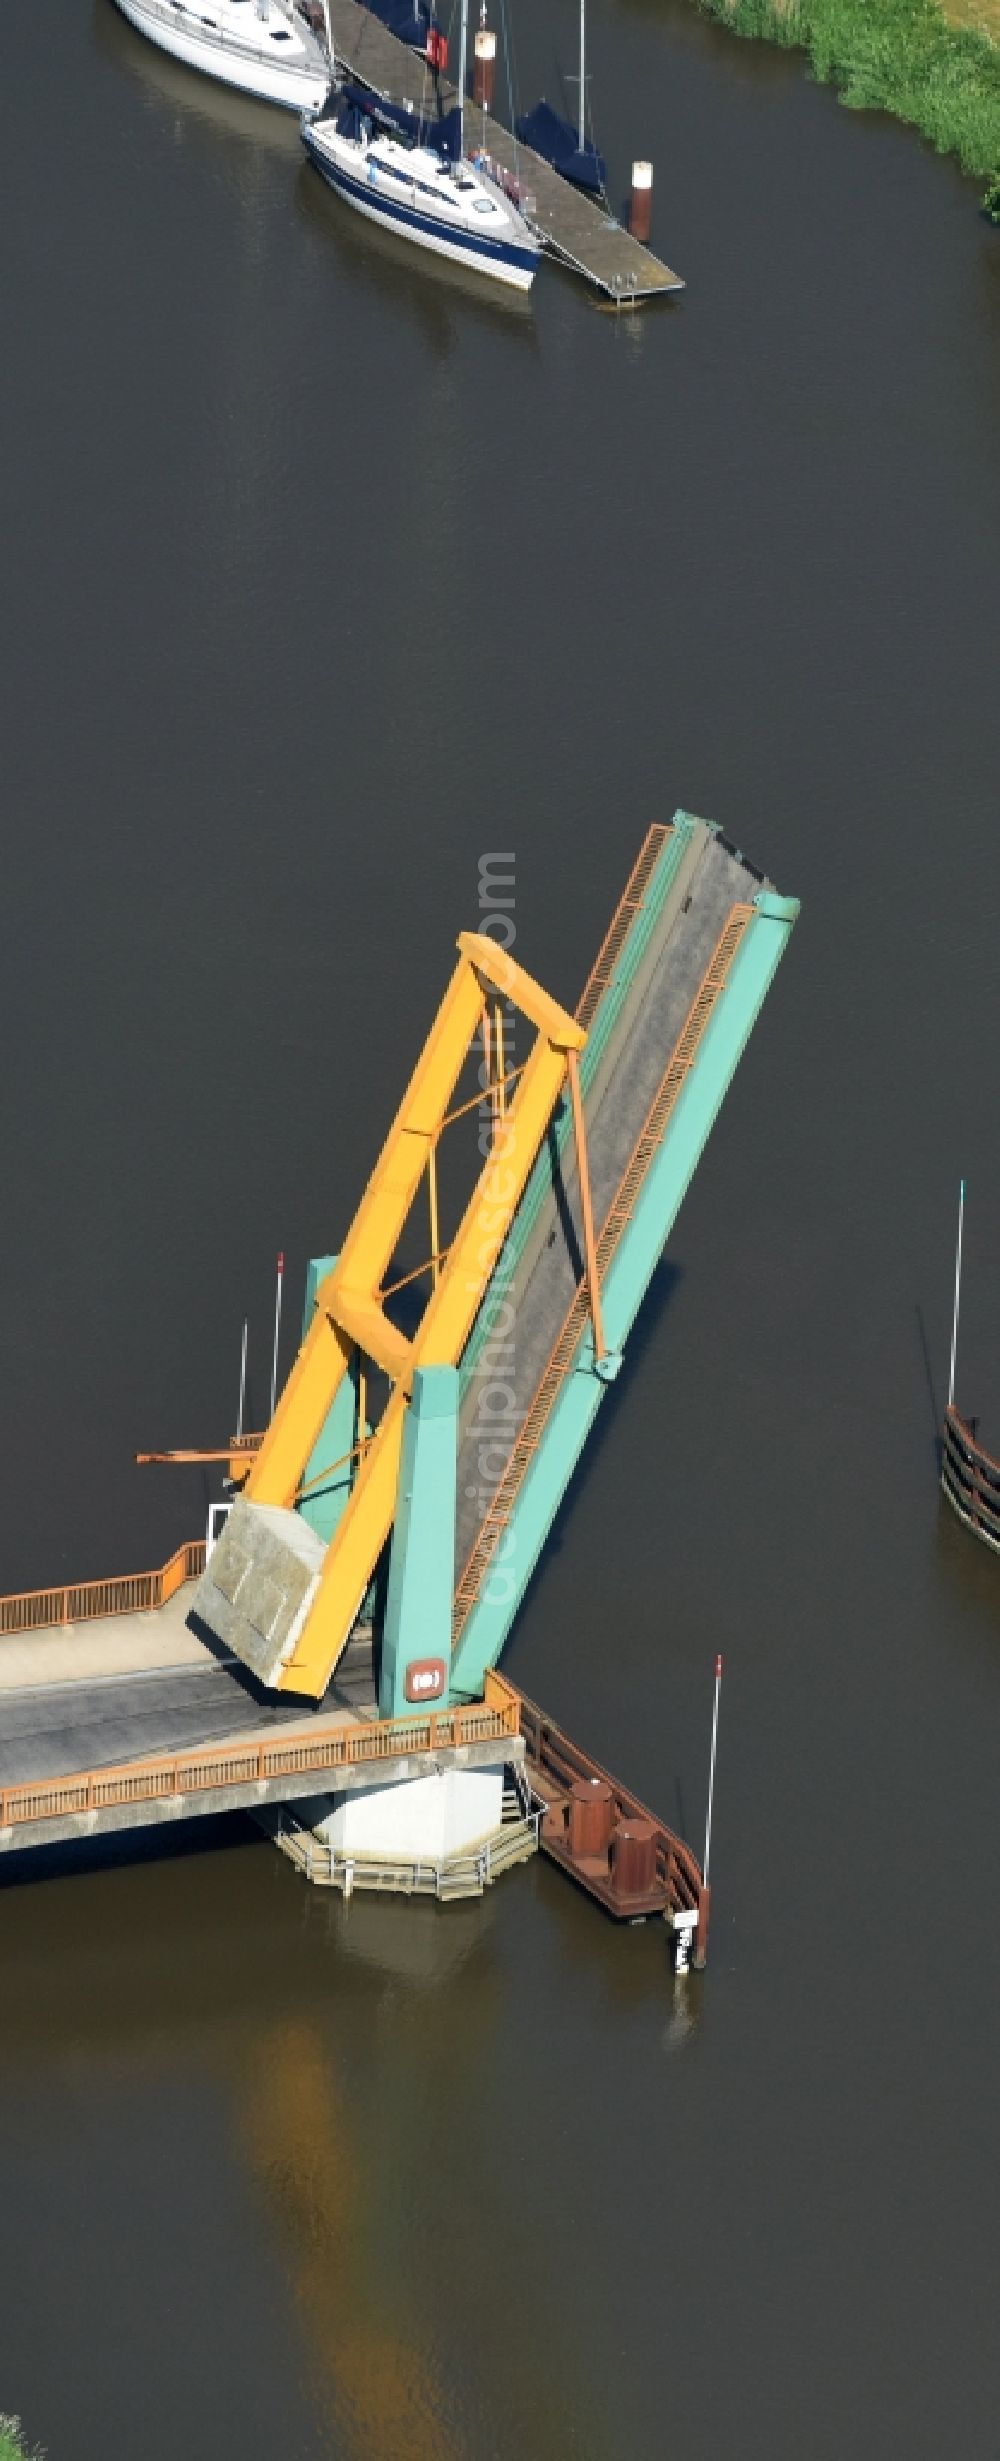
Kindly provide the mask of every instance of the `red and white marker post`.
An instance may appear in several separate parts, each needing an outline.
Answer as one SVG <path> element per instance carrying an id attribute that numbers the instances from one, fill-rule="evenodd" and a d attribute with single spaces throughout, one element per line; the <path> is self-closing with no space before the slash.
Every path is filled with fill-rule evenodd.
<path id="1" fill-rule="evenodd" d="M 706 1964 L 710 1903 L 709 1873 L 720 1698 L 723 1663 L 722 1654 L 716 1654 L 709 1782 L 702 1881 L 697 1908 L 675 1912 L 672 1918 L 674 1937 L 674 1969 L 676 1974 L 685 1975 L 692 1960 L 696 1970 L 702 1970 Z"/>
<path id="2" fill-rule="evenodd" d="M 723 1659 L 718 1653 L 715 1660 L 715 1674 L 709 1782 L 703 1867 L 703 1883 L 699 1902 L 698 1919 L 694 1945 L 694 1962 L 696 1969 L 703 1970 L 707 1960 L 707 1946 L 711 1898 L 710 1879 L 710 1858 L 718 1732 Z"/>
<path id="3" fill-rule="evenodd" d="M 706 1891 L 708 1890 L 716 1760 L 721 1684 L 723 1669 L 723 1659 L 721 1654 L 717 1654 L 715 1662 L 715 1677 L 709 1783 L 706 1824 L 705 1846 L 703 1862 L 703 1880 Z"/>

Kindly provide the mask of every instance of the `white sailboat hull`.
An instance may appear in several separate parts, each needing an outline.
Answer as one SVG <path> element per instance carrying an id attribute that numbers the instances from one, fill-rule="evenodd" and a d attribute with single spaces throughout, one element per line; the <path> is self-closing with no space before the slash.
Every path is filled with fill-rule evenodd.
<path id="1" fill-rule="evenodd" d="M 178 6 L 175 0 L 116 0 L 116 5 L 135 28 L 176 59 L 239 90 L 299 113 L 320 109 L 329 87 L 329 69 L 319 45 L 273 6 L 267 21 L 258 18 L 251 4 L 242 7 L 238 23 L 230 0 L 199 0 L 199 5 Z M 273 34 L 287 27 L 294 45 L 294 56 L 282 57 L 286 45 L 273 42 Z"/>
<path id="2" fill-rule="evenodd" d="M 418 178 L 410 186 L 397 168 L 395 189 L 379 174 L 382 158 L 391 157 L 405 169 L 408 159 L 420 163 L 383 139 L 366 154 L 353 141 L 343 139 L 336 130 L 304 122 L 301 134 L 314 163 L 339 196 L 360 215 L 423 249 L 522 292 L 530 289 L 540 256 L 537 243 L 518 215 L 491 198 L 487 230 L 472 223 L 470 214 L 455 213 L 450 228 L 443 223 L 443 209 L 425 204 L 430 188 Z M 467 188 L 487 197 L 486 183 L 464 163 L 462 169 Z"/>

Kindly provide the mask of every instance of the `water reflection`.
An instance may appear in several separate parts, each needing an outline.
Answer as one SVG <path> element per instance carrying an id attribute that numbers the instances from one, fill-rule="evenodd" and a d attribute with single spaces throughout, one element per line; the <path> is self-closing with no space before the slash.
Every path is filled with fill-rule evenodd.
<path id="1" fill-rule="evenodd" d="M 316 240 L 333 249 L 336 273 L 351 285 L 372 285 L 377 301 L 410 310 L 432 345 L 452 342 L 455 310 L 472 311 L 475 318 L 523 338 L 535 337 L 531 296 L 486 281 L 467 268 L 419 251 L 349 212 L 302 158 L 296 115 L 246 96 L 170 58 L 124 20 L 111 0 L 95 0 L 93 23 L 94 48 L 140 89 L 148 110 L 168 119 L 176 143 L 207 153 L 214 147 L 228 178 L 242 191 L 257 186 L 252 165 L 287 163 L 289 170 L 288 209 Z"/>
<path id="2" fill-rule="evenodd" d="M 984 1636 L 988 1645 L 1000 1645 L 1000 1573 L 994 1551 L 961 1522 L 939 1489 L 934 1523 L 931 1557 L 942 1609 L 951 1619 L 957 1606 L 977 1640 Z"/>
<path id="3" fill-rule="evenodd" d="M 700 1978 L 688 1973 L 674 1974 L 671 2013 L 662 2036 L 663 2048 L 668 2055 L 673 2056 L 687 2048 L 692 2042 L 701 2025 L 703 2010 L 703 1997 Z"/>
<path id="4" fill-rule="evenodd" d="M 115 2107 L 129 2114 L 112 2167 L 103 2159 L 99 2185 L 108 2228 L 130 2227 L 149 2140 L 182 2177 L 190 2172 L 193 2111 L 217 2201 L 214 2223 L 233 2239 L 233 2273 L 220 2293 L 234 2335 L 277 2269 L 301 2328 L 301 2351 L 285 2345 L 296 2376 L 304 2368 L 336 2453 L 399 2461 L 469 2461 L 494 2434 L 555 2461 L 572 2449 L 606 2461 L 618 2450 L 600 2379 L 579 2349 L 580 2324 L 601 2278 L 582 2284 L 566 2261 L 571 2215 L 550 2200 L 558 2171 L 528 2127 L 506 2060 L 514 2043 L 524 2075 L 543 2075 L 560 2050 L 559 2033 L 544 2028 L 537 2000 L 512 2008 L 511 1928 L 530 1912 L 530 1879 L 466 1907 L 354 1899 L 310 1891 L 263 1842 L 202 1855 L 152 1855 L 99 1872 L 63 1875 L 0 1895 L 0 1942 L 9 2011 L 0 2044 L 0 2107 L 67 2109 L 82 2143 L 105 2149 Z M 103 2284 L 81 2280 L 81 2315 L 99 2329 Z M 17 2195 L 8 2189 L 7 2222 L 18 2228 Z"/>
<path id="5" fill-rule="evenodd" d="M 239 2083 L 238 2118 L 244 2157 L 258 2173 L 287 2244 L 303 2327 L 314 2364 L 318 2362 L 334 2395 L 337 2425 L 348 2430 L 358 2451 L 376 2453 L 390 2461 L 456 2461 L 461 2449 L 447 2418 L 448 2398 L 436 2359 L 427 2348 L 427 2329 L 393 2279 L 392 2260 L 399 2236 L 385 2229 L 384 2199 L 393 2200 L 392 2160 L 375 2165 L 357 2130 L 357 2120 L 338 2082 L 333 2054 L 316 2025 L 301 2020 L 260 2030 L 248 2044 Z"/>
<path id="6" fill-rule="evenodd" d="M 417 249 L 347 209 L 304 159 L 294 193 L 296 209 L 302 222 L 335 252 L 337 274 L 353 287 L 370 284 L 380 300 L 393 309 L 406 308 L 432 343 L 452 342 L 456 328 L 455 310 L 470 311 L 481 324 L 495 323 L 507 334 L 537 346 L 532 297 L 480 276 L 462 266 Z"/>
<path id="7" fill-rule="evenodd" d="M 272 104 L 256 100 L 176 60 L 136 30 L 122 15 L 112 0 L 94 0 L 91 27 L 94 51 L 134 83 L 150 110 L 168 107 L 173 116 L 175 136 L 206 136 L 217 143 L 220 138 L 233 137 L 276 157 L 296 160 L 299 144 L 296 115 Z"/>

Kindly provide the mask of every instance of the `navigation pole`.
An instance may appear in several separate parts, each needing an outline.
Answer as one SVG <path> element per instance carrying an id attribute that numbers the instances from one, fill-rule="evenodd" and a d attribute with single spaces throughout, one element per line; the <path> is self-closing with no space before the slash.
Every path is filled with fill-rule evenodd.
<path id="1" fill-rule="evenodd" d="M 274 1418 L 277 1390 L 278 1359 L 284 1267 L 284 1254 L 280 1251 L 277 1258 L 277 1272 L 270 1405 L 270 1419 Z"/>
<path id="2" fill-rule="evenodd" d="M 953 1317 L 948 1396 L 948 1409 L 952 1408 L 954 1400 L 957 1341 L 959 1319 L 965 1189 L 966 1184 L 963 1177 L 960 1183 L 960 1191 L 954 1289 Z"/>
<path id="3" fill-rule="evenodd" d="M 723 1662 L 722 1655 L 718 1654 L 715 1661 L 715 1680 L 709 1781 L 703 1873 L 704 1887 L 708 1889 L 716 1759 L 720 1696 Z"/>

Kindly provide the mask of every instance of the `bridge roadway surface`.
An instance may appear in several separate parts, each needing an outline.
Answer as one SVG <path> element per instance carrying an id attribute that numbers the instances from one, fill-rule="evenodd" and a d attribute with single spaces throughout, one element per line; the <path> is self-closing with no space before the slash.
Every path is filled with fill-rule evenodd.
<path id="1" fill-rule="evenodd" d="M 717 942 L 735 905 L 751 902 L 760 889 L 760 877 L 721 838 L 697 834 L 682 861 L 584 1102 L 595 1233 L 599 1238 Z M 459 1580 L 475 1545 L 484 1512 L 480 1386 L 498 1374 L 514 1388 L 515 1406 L 505 1424 L 516 1432 L 526 1417 L 584 1273 L 584 1246 L 575 1143 L 568 1137 L 533 1228 L 520 1251 L 516 1220 L 496 1270 L 496 1283 L 509 1305 L 510 1332 L 501 1368 L 491 1360 L 491 1344 L 465 1386 L 460 1409 L 456 1546 L 456 1574 Z M 501 1484 L 498 1430 L 491 1433 L 491 1486 Z"/>
<path id="2" fill-rule="evenodd" d="M 618 305 L 684 290 L 683 280 L 599 206 L 560 177 L 541 156 L 517 141 L 502 124 L 468 103 L 466 119 L 467 145 L 480 144 L 522 190 L 522 211 L 543 244 Z M 433 84 L 422 53 L 401 42 L 357 0 L 330 0 L 337 63 L 384 99 L 409 103 L 428 114 L 433 108 Z M 442 76 L 439 89 L 442 112 L 457 102 L 457 90 Z"/>
<path id="3" fill-rule="evenodd" d="M 311 1734 L 319 1713 L 355 1724 L 376 1717 L 370 1633 L 359 1633 L 349 1645 L 324 1698 L 315 1704 L 265 1691 L 246 1670 L 198 1637 L 185 1623 L 193 1591 L 190 1585 L 153 1613 L 112 1618 L 0 1640 L 0 1786 L 63 1776 L 217 1742 L 230 1742 L 279 1728 Z"/>

